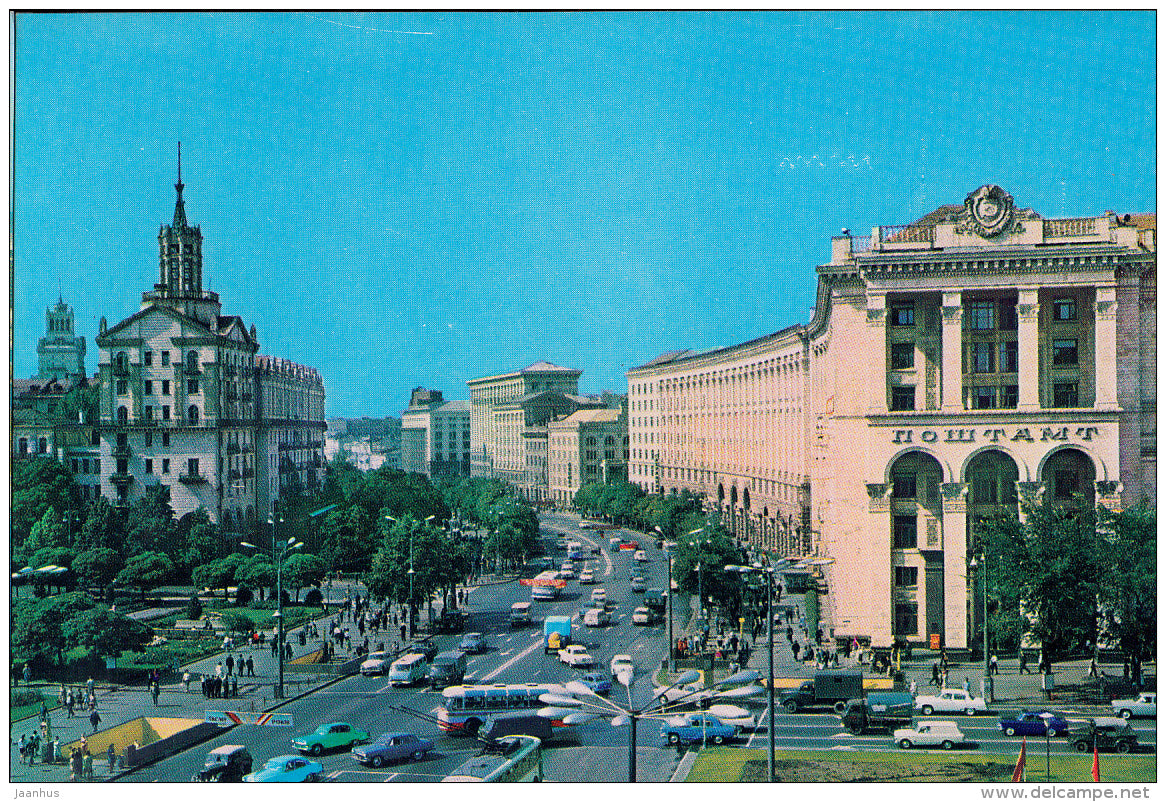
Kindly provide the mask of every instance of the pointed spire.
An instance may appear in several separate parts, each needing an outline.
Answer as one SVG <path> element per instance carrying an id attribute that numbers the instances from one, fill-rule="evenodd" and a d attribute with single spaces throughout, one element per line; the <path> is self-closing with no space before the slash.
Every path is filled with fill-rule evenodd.
<path id="1" fill-rule="evenodd" d="M 188 227 L 184 207 L 184 202 L 182 196 L 184 185 L 181 178 L 181 143 L 179 140 L 178 147 L 178 180 L 175 186 L 177 194 L 173 223 L 173 228 L 184 228 Z"/>

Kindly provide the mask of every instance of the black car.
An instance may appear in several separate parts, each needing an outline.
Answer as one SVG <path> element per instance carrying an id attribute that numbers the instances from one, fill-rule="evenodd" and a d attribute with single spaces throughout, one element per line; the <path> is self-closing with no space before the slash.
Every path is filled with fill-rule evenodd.
<path id="1" fill-rule="evenodd" d="M 434 658 L 439 652 L 439 648 L 436 643 L 430 640 L 426 640 L 415 643 L 409 647 L 409 653 L 413 653 L 422 654 L 425 658 L 427 662 L 432 662 Z"/>
<path id="2" fill-rule="evenodd" d="M 1097 718 L 1079 722 L 1073 722 L 1069 734 L 1069 746 L 1080 753 L 1092 750 L 1095 743 L 1098 750 L 1113 750 L 1123 754 L 1133 751 L 1137 745 L 1136 733 L 1126 720 L 1118 718 Z"/>
<path id="3" fill-rule="evenodd" d="M 467 615 L 463 612 L 459 610 L 445 610 L 441 615 L 437 622 L 438 631 L 446 633 L 455 633 L 464 631 L 467 619 Z"/>
<path id="4" fill-rule="evenodd" d="M 243 745 L 225 745 L 217 748 L 208 753 L 203 768 L 191 778 L 196 782 L 241 782 L 244 775 L 251 773 L 253 760 L 252 755 Z"/>

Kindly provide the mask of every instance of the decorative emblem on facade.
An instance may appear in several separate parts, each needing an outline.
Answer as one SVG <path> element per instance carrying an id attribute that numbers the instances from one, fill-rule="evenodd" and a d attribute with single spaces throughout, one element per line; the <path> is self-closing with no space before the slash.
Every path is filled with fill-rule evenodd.
<path id="1" fill-rule="evenodd" d="M 957 233 L 966 234 L 976 234 L 985 238 L 993 238 L 1006 233 L 1023 231 L 1023 226 L 1015 214 L 1012 196 L 996 185 L 984 185 L 967 195 L 965 199 L 965 210 L 955 228 Z"/>

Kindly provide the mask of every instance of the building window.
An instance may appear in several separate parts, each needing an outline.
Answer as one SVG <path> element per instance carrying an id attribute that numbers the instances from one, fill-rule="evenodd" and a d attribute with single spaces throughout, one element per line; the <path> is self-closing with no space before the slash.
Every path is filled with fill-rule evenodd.
<path id="1" fill-rule="evenodd" d="M 188 371 L 197 372 L 198 368 L 198 356 L 197 351 L 191 350 L 187 355 L 186 366 Z"/>
<path id="2" fill-rule="evenodd" d="M 917 520 L 915 515 L 894 515 L 894 549 L 914 549 L 917 545 Z"/>
<path id="3" fill-rule="evenodd" d="M 1076 382 L 1066 382 L 1064 383 L 1054 383 L 1053 388 L 1053 407 L 1059 407 L 1074 408 L 1078 406 L 1078 386 Z"/>
<path id="4" fill-rule="evenodd" d="M 891 411 L 910 411 L 915 409 L 915 386 L 894 386 L 892 390 Z"/>
<path id="5" fill-rule="evenodd" d="M 149 366 L 153 365 L 153 351 L 145 351 L 143 357 L 143 361 L 144 365 Z"/>
<path id="6" fill-rule="evenodd" d="M 1005 385 L 1000 388 L 1000 398 L 999 407 L 1003 409 L 1015 409 L 1018 404 L 1018 385 Z"/>
<path id="7" fill-rule="evenodd" d="M 170 432 L 162 432 L 162 447 L 170 447 Z M 167 410 L 168 408 L 163 407 Z"/>
<path id="8" fill-rule="evenodd" d="M 170 459 L 166 458 L 162 458 L 162 474 L 170 474 Z"/>
<path id="9" fill-rule="evenodd" d="M 190 476 L 199 476 L 199 458 L 189 458 L 187 461 L 187 474 Z"/>
<path id="10" fill-rule="evenodd" d="M 153 395 L 153 382 L 147 379 L 144 383 L 144 395 Z"/>
<path id="11" fill-rule="evenodd" d="M 124 406 L 119 406 L 117 413 L 117 419 L 119 424 L 126 424 L 128 421 L 128 408 Z"/>
<path id="12" fill-rule="evenodd" d="M 24 437 L 19 439 L 19 452 L 22 456 L 28 454 L 28 439 Z"/>
<path id="13" fill-rule="evenodd" d="M 914 302 L 900 302 L 891 304 L 891 326 L 913 326 L 915 322 L 915 309 Z"/>
<path id="14" fill-rule="evenodd" d="M 1017 301 L 1013 298 L 1009 298 L 1000 300 L 1000 330 L 1016 331 L 1018 327 L 1017 306 Z"/>
<path id="15" fill-rule="evenodd" d="M 909 473 L 907 474 L 897 475 L 893 477 L 893 497 L 899 499 L 914 499 L 916 496 L 916 473 Z"/>
<path id="16" fill-rule="evenodd" d="M 996 504 L 998 500 L 997 485 L 996 478 L 992 476 L 981 475 L 972 477 L 971 486 L 971 499 L 974 504 Z"/>
<path id="17" fill-rule="evenodd" d="M 1054 472 L 1054 497 L 1060 499 L 1069 499 L 1079 491 L 1080 476 L 1078 472 L 1074 470 L 1058 470 Z"/>
<path id="18" fill-rule="evenodd" d="M 968 301 L 965 306 L 964 321 L 965 327 L 969 330 L 992 330 L 996 328 L 996 313 L 995 302 L 991 300 L 981 300 L 979 301 Z"/>
<path id="19" fill-rule="evenodd" d="M 896 566 L 894 579 L 896 587 L 913 587 L 917 586 L 917 567 Z"/>
<path id="20" fill-rule="evenodd" d="M 891 346 L 891 367 L 893 370 L 906 369 L 914 368 L 914 343 L 893 343 Z"/>
<path id="21" fill-rule="evenodd" d="M 101 466 L 100 459 L 94 459 L 92 464 L 93 466 L 92 470 L 94 474 L 100 474 L 101 470 Z"/>
<path id="22" fill-rule="evenodd" d="M 162 390 L 161 395 L 170 395 L 170 380 L 162 380 Z"/>
<path id="23" fill-rule="evenodd" d="M 161 356 L 161 366 L 169 366 L 170 362 L 170 353 L 167 349 L 160 352 Z"/>
<path id="24" fill-rule="evenodd" d="M 170 410 L 170 405 L 162 405 L 162 419 L 167 421 L 171 419 Z"/>
<path id="25" fill-rule="evenodd" d="M 1078 320 L 1077 299 L 1069 298 L 1054 300 L 1054 321 L 1059 322 L 1069 322 Z"/>
<path id="26" fill-rule="evenodd" d="M 154 417 L 153 418 L 154 408 L 148 405 L 143 408 L 144 416 L 145 421 L 153 421 Z"/>
<path id="27" fill-rule="evenodd" d="M 199 393 L 199 387 L 197 379 L 191 379 L 187 381 L 187 394 L 191 394 L 191 395 Z"/>
<path id="28" fill-rule="evenodd" d="M 152 432 L 148 431 L 144 433 L 144 444 L 146 448 L 152 447 L 153 441 Z"/>
<path id="29" fill-rule="evenodd" d="M 1077 339 L 1054 339 L 1052 345 L 1052 351 L 1053 353 L 1052 362 L 1054 366 L 1074 366 L 1078 364 L 1078 360 Z"/>
<path id="30" fill-rule="evenodd" d="M 918 618 L 917 605 L 914 603 L 895 603 L 895 634 L 906 636 L 918 634 Z"/>
<path id="31" fill-rule="evenodd" d="M 1015 341 L 1004 341 L 1000 343 L 1000 372 L 1005 373 L 1014 373 L 1018 372 L 1018 343 Z"/>
<path id="32" fill-rule="evenodd" d="M 145 473 L 149 474 L 153 473 L 153 458 L 145 458 Z"/>
<path id="33" fill-rule="evenodd" d="M 988 342 L 971 342 L 969 346 L 969 373 L 994 373 L 994 360 L 995 344 Z"/>
<path id="34" fill-rule="evenodd" d="M 996 408 L 996 388 L 992 386 L 976 386 L 971 389 L 971 409 L 992 409 Z"/>
<path id="35" fill-rule="evenodd" d="M 128 394 L 128 380 L 121 379 L 117 381 L 116 389 L 118 394 L 116 395 L 123 396 Z"/>

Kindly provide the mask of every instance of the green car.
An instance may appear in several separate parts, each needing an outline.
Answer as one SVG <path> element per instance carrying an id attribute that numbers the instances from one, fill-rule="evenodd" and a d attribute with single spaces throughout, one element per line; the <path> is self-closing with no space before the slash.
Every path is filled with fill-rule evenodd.
<path id="1" fill-rule="evenodd" d="M 314 732 L 295 736 L 291 741 L 292 746 L 301 752 L 305 752 L 314 755 L 320 755 L 325 749 L 350 748 L 357 744 L 370 740 L 370 733 L 360 730 L 345 722 L 334 722 L 321 725 Z"/>

